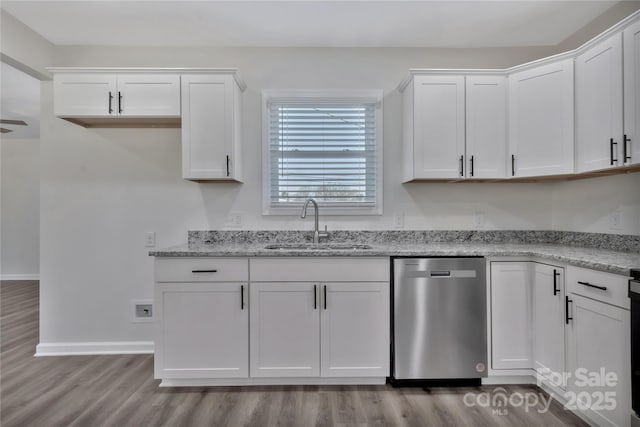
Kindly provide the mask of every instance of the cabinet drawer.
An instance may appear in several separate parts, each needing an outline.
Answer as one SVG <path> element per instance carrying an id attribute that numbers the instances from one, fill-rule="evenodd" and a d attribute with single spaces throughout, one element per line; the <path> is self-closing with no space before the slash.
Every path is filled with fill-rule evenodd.
<path id="1" fill-rule="evenodd" d="M 630 304 L 628 296 L 628 277 L 578 267 L 568 266 L 566 273 L 566 284 L 568 292 L 580 295 L 624 308 L 629 310 Z"/>
<path id="2" fill-rule="evenodd" d="M 248 258 L 217 258 L 203 257 L 201 258 L 158 258 L 155 262 L 155 278 L 156 282 L 213 282 L 248 281 Z"/>
<path id="3" fill-rule="evenodd" d="M 341 257 L 331 258 L 295 257 L 291 258 L 251 258 L 250 263 L 251 281 L 275 281 L 280 282 L 284 281 L 325 282 L 337 281 L 341 282 L 350 281 L 388 282 L 390 277 L 389 258 L 367 258 Z"/>

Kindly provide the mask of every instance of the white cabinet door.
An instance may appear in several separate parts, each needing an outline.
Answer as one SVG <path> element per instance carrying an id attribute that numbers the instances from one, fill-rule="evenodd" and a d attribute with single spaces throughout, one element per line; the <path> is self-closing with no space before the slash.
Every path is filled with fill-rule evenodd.
<path id="1" fill-rule="evenodd" d="M 54 74 L 54 115 L 62 117 L 108 117 L 117 115 L 117 79 L 115 74 L 72 74 Z"/>
<path id="2" fill-rule="evenodd" d="M 492 369 L 526 369 L 532 367 L 531 330 L 531 263 L 527 262 L 491 262 L 491 335 Z"/>
<path id="3" fill-rule="evenodd" d="M 182 152 L 183 178 L 196 180 L 219 179 L 227 180 L 240 179 L 238 175 L 238 160 L 236 155 L 238 151 L 234 145 L 237 132 L 235 126 L 239 115 L 237 110 L 239 101 L 233 75 L 184 75 L 182 79 Z"/>
<path id="4" fill-rule="evenodd" d="M 629 311 L 571 293 L 569 308 L 571 319 L 567 327 L 568 349 L 568 370 L 571 377 L 568 382 L 568 391 L 578 398 L 576 404 L 582 410 L 587 409 L 587 414 L 601 426 L 628 426 L 630 422 L 631 401 L 630 396 L 631 392 L 630 347 L 630 316 Z M 603 371 L 605 375 L 615 376 L 610 386 L 600 383 L 592 384 L 583 380 L 588 377 L 604 380 Z M 607 396 L 607 392 L 612 400 L 602 398 Z M 599 409 L 592 407 L 597 404 Z"/>
<path id="5" fill-rule="evenodd" d="M 507 137 L 507 105 L 506 76 L 466 76 L 466 155 L 467 163 L 466 178 L 506 178 Z"/>
<path id="6" fill-rule="evenodd" d="M 250 293 L 251 316 L 250 325 L 250 376 L 255 377 L 318 377 L 320 373 L 320 314 L 319 285 L 312 283 L 268 283 L 252 282 Z"/>
<path id="7" fill-rule="evenodd" d="M 159 324 L 157 328 L 155 357 L 156 369 L 156 377 L 165 378 L 248 378 L 248 344 L 249 324 L 248 307 L 246 303 L 248 287 L 246 283 L 157 283 L 156 288 L 156 308 Z"/>
<path id="8" fill-rule="evenodd" d="M 624 43 L 624 132 L 627 138 L 623 146 L 623 159 L 626 164 L 636 164 L 640 163 L 640 22 L 636 22 L 623 31 Z"/>
<path id="9" fill-rule="evenodd" d="M 564 388 L 563 382 L 558 380 L 565 371 L 565 359 L 564 278 L 564 268 L 543 264 L 533 263 L 533 312 L 532 316 L 533 354 L 534 366 L 540 379 L 545 380 L 552 379 L 552 384 Z"/>
<path id="10" fill-rule="evenodd" d="M 120 74 L 117 78 L 118 91 L 117 98 L 117 112 L 120 116 L 127 117 L 180 117 L 180 76 L 169 74 Z"/>
<path id="11" fill-rule="evenodd" d="M 465 96 L 464 92 L 465 86 L 464 76 L 415 76 L 414 81 L 414 145 L 413 150 L 414 172 L 414 179 L 459 178 L 464 176 L 465 130 Z"/>
<path id="12" fill-rule="evenodd" d="M 613 167 L 622 165 L 623 111 L 622 50 L 622 34 L 615 34 L 576 57 L 576 168 L 578 172 L 584 172 Z"/>
<path id="13" fill-rule="evenodd" d="M 389 283 L 330 283 L 322 285 L 321 342 L 321 376 L 326 377 L 389 377 L 390 344 L 389 317 L 390 304 Z"/>
<path id="14" fill-rule="evenodd" d="M 509 76 L 509 134 L 511 157 L 509 174 L 518 177 L 538 176 L 573 173 L 574 153 L 574 118 L 573 59 L 566 59 L 514 73 Z"/>

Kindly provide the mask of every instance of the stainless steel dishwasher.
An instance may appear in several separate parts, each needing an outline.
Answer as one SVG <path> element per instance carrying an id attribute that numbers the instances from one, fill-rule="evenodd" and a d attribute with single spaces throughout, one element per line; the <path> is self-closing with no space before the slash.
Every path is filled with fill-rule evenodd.
<path id="1" fill-rule="evenodd" d="M 485 259 L 481 257 L 466 258 L 395 258 L 393 264 L 393 328 L 392 338 L 393 382 L 398 384 L 418 380 L 476 379 L 487 376 L 487 340 Z"/>

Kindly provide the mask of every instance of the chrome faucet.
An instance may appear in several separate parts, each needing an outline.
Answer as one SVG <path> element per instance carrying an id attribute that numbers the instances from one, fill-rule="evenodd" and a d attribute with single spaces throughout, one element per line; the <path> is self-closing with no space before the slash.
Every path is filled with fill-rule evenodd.
<path id="1" fill-rule="evenodd" d="M 312 198 L 310 198 L 305 201 L 300 217 L 305 219 L 309 203 L 312 203 L 314 207 L 315 221 L 315 228 L 314 232 L 313 243 L 318 244 L 321 238 L 328 237 L 327 227 L 325 224 L 325 231 L 320 233 L 319 228 L 319 211 L 317 202 Z"/>

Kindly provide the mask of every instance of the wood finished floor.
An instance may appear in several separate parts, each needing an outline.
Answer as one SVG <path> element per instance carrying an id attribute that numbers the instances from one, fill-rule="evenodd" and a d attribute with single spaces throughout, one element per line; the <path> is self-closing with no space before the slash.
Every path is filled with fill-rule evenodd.
<path id="1" fill-rule="evenodd" d="M 491 408 L 466 407 L 462 399 L 466 392 L 491 392 L 496 387 L 486 386 L 478 388 L 412 388 L 394 389 L 389 386 L 320 386 L 188 388 L 158 388 L 159 381 L 153 379 L 153 356 L 147 355 L 33 357 L 38 339 L 38 282 L 5 282 L 0 287 L 0 423 L 2 427 L 21 426 L 295 426 L 546 426 L 586 426 L 583 422 L 554 401 L 547 413 L 508 407 L 508 415 L 494 415 Z M 509 386 L 507 392 L 542 392 L 533 386 Z"/>

